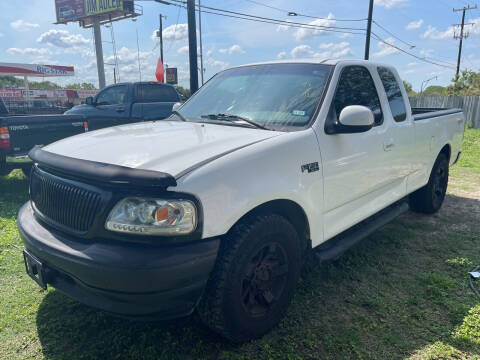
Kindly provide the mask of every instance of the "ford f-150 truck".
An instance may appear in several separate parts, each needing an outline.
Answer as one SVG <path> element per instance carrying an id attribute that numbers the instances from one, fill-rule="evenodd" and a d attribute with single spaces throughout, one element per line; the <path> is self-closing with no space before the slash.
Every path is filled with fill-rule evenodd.
<path id="1" fill-rule="evenodd" d="M 21 168 L 26 174 L 32 165 L 26 154 L 36 145 L 46 145 L 58 140 L 81 133 L 111 126 L 143 121 L 164 119 L 170 115 L 173 105 L 181 100 L 175 88 L 170 85 L 151 82 L 142 82 L 140 83 L 123 83 L 110 86 L 102 90 L 93 98 L 87 98 L 85 104 L 74 107 L 63 115 L 11 116 L 0 114 L 0 140 L 0 176 L 6 175 L 16 168 Z"/>
<path id="2" fill-rule="evenodd" d="M 44 289 L 48 284 L 88 305 L 122 316 L 144 319 L 168 319 L 190 315 L 195 309 L 207 326 L 232 341 L 241 341 L 260 336 L 276 325 L 288 309 L 305 255 L 313 248 L 321 260 L 331 259 L 407 209 L 430 214 L 441 208 L 447 188 L 449 168 L 459 158 L 465 124 L 461 110 L 412 110 L 398 73 L 391 66 L 362 61 L 307 61 L 246 65 L 222 71 L 210 80 L 166 121 L 124 125 L 78 135 L 29 152 L 35 164 L 30 177 L 30 201 L 21 208 L 18 217 L 19 230 L 25 244 L 24 257 L 28 274 Z"/>

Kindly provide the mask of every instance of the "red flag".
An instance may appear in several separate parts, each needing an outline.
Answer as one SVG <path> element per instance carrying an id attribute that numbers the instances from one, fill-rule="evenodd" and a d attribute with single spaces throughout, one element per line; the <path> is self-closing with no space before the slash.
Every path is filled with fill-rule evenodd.
<path id="1" fill-rule="evenodd" d="M 165 70 L 162 62 L 160 58 L 159 57 L 156 69 L 155 74 L 156 77 L 158 82 L 163 83 Z"/>

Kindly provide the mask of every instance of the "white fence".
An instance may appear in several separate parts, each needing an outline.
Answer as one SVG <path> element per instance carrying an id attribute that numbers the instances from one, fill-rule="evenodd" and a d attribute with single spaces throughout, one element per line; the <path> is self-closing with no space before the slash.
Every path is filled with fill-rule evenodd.
<path id="1" fill-rule="evenodd" d="M 411 97 L 410 102 L 412 107 L 425 108 L 462 108 L 468 124 L 474 128 L 480 128 L 480 96 L 466 96 L 462 97 L 458 96 L 447 97 L 435 96 L 418 96 L 416 97 Z"/>

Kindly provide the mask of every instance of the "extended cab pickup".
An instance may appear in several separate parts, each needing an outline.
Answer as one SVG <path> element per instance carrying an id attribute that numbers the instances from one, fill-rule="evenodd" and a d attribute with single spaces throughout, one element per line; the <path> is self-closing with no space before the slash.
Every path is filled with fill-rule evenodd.
<path id="1" fill-rule="evenodd" d="M 232 68 L 216 75 L 166 121 L 140 123 L 114 127 L 76 136 L 29 152 L 35 164 L 30 179 L 30 201 L 19 211 L 18 224 L 25 247 L 24 255 L 28 274 L 45 289 L 48 284 L 89 305 L 123 316 L 147 319 L 166 319 L 189 315 L 196 309 L 202 319 L 210 328 L 234 342 L 260 336 L 273 327 L 285 313 L 294 290 L 306 252 L 314 247 L 320 260 L 331 259 L 408 208 L 422 213 L 434 213 L 441 207 L 447 188 L 449 168 L 459 157 L 466 122 L 461 110 L 412 110 L 398 73 L 391 66 L 362 61 L 325 61 L 257 64 Z"/>
<path id="2" fill-rule="evenodd" d="M 180 101 L 180 97 L 175 88 L 169 85 L 152 82 L 142 82 L 140 83 L 123 83 L 110 86 L 102 90 L 93 98 L 87 98 L 87 104 L 77 106 L 68 111 L 63 115 L 48 115 L 8 116 L 5 108 L 0 106 L 0 137 L 4 141 L 0 143 L 0 176 L 6 175 L 16 168 L 20 168 L 26 172 L 30 169 L 31 163 L 26 154 L 36 145 L 43 146 L 64 138 L 88 131 L 135 122 L 164 119 L 170 115 L 174 104 Z"/>

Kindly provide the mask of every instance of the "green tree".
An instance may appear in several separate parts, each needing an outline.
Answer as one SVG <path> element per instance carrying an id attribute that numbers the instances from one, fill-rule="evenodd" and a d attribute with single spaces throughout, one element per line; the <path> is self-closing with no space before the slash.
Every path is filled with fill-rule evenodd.
<path id="1" fill-rule="evenodd" d="M 81 83 L 75 83 L 69 84 L 64 87 L 65 89 L 80 90 L 96 90 L 96 86 L 91 83 L 88 83 L 85 82 Z"/>
<path id="2" fill-rule="evenodd" d="M 412 84 L 404 80 L 403 79 L 403 83 L 407 93 L 409 97 L 416 96 L 417 94 L 414 90 L 413 92 L 413 88 Z"/>
<path id="3" fill-rule="evenodd" d="M 24 81 L 13 76 L 0 76 L 0 88 L 11 87 L 23 87 L 24 83 Z"/>
<path id="4" fill-rule="evenodd" d="M 446 94 L 446 87 L 435 85 L 433 85 L 428 87 L 423 91 L 422 95 L 425 96 L 445 96 Z"/>
<path id="5" fill-rule="evenodd" d="M 178 85 L 176 85 L 174 86 L 177 91 L 180 95 L 183 101 L 187 100 L 191 95 L 191 94 L 190 90 Z"/>
<path id="6" fill-rule="evenodd" d="M 29 82 L 29 88 L 34 89 L 49 90 L 56 89 L 60 89 L 63 88 L 59 85 L 50 81 L 44 81 L 38 82 L 33 81 Z"/>
<path id="7" fill-rule="evenodd" d="M 471 70 L 464 70 L 461 75 L 452 79 L 452 84 L 448 86 L 446 92 L 448 96 L 463 96 L 480 95 L 480 72 L 475 72 Z"/>

